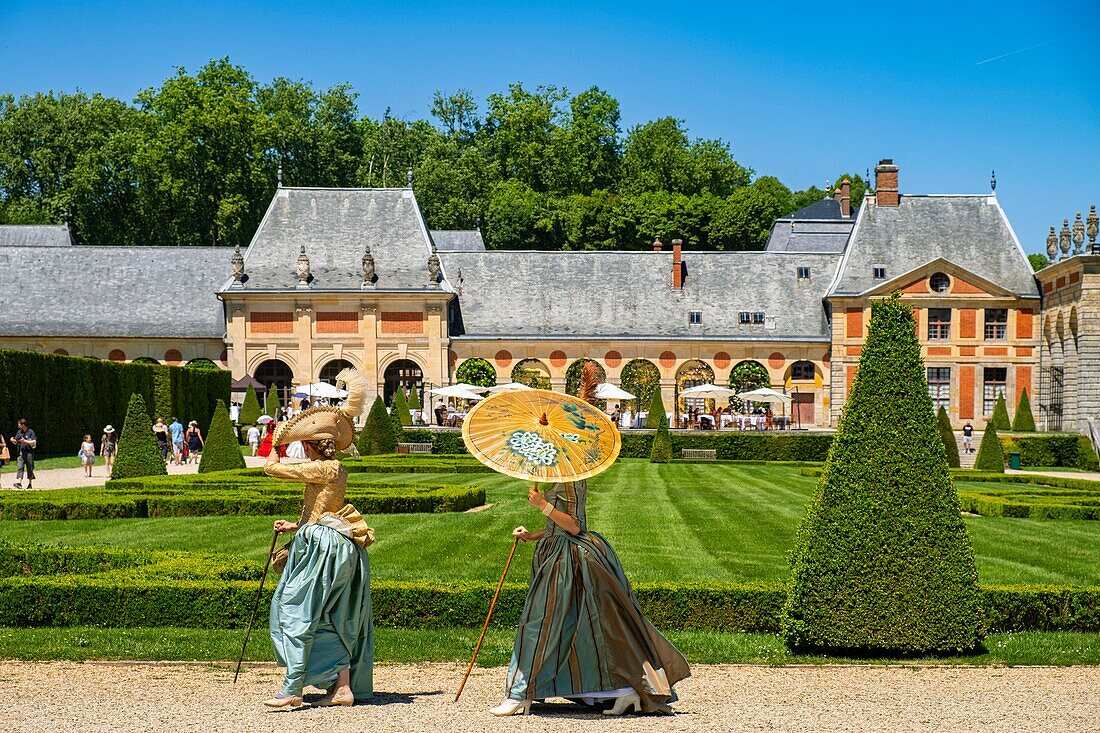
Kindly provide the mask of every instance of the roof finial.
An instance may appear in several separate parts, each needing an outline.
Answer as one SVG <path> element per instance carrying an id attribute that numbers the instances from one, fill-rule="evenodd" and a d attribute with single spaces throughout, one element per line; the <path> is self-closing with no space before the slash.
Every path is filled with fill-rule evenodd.
<path id="1" fill-rule="evenodd" d="M 438 287 L 441 274 L 441 268 L 440 259 L 433 244 L 432 250 L 428 260 L 428 283 L 429 287 Z"/>
<path id="2" fill-rule="evenodd" d="M 1072 227 L 1072 238 L 1074 243 L 1073 254 L 1077 255 L 1082 253 L 1082 248 L 1085 238 L 1085 229 L 1081 212 L 1077 212 L 1075 221 Z"/>
<path id="3" fill-rule="evenodd" d="M 407 187 L 411 189 L 413 186 L 413 168 L 410 166 L 407 170 L 407 174 L 406 179 L 407 183 Z"/>
<path id="4" fill-rule="evenodd" d="M 234 253 L 231 259 L 231 273 L 234 281 L 232 287 L 241 287 L 247 276 L 245 272 L 245 262 L 238 242 L 234 249 Z"/>
<path id="5" fill-rule="evenodd" d="M 1056 260 L 1058 252 L 1058 242 L 1054 226 L 1051 226 L 1046 241 L 1046 247 L 1049 261 L 1053 262 Z"/>
<path id="6" fill-rule="evenodd" d="M 1089 214 L 1086 220 L 1086 229 L 1089 240 L 1089 249 L 1092 255 L 1100 255 L 1100 246 L 1096 241 L 1098 233 L 1100 233 L 1100 219 L 1097 214 L 1095 204 L 1091 205 Z"/>
<path id="7" fill-rule="evenodd" d="M 1069 256 L 1071 239 L 1071 234 L 1069 226 L 1068 219 L 1064 219 L 1062 228 L 1059 233 L 1059 245 L 1061 252 L 1061 259 L 1064 259 Z"/>
<path id="8" fill-rule="evenodd" d="M 991 191 L 995 194 L 997 183 L 996 179 L 995 170 L 991 171 L 991 179 L 990 181 Z"/>
<path id="9" fill-rule="evenodd" d="M 298 279 L 298 288 L 305 288 L 309 286 L 310 282 L 313 278 L 310 271 L 310 262 L 303 243 L 300 248 L 300 253 L 297 259 L 296 272 Z"/>
<path id="10" fill-rule="evenodd" d="M 278 165 L 277 172 L 277 188 L 283 188 L 283 168 L 280 160 Z"/>
<path id="11" fill-rule="evenodd" d="M 376 279 L 376 269 L 374 259 L 369 244 L 366 244 L 362 261 L 363 279 L 362 288 L 373 287 Z"/>

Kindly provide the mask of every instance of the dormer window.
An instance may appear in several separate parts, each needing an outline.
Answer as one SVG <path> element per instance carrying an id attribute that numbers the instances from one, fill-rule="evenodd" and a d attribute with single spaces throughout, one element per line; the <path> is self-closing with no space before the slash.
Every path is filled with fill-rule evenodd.
<path id="1" fill-rule="evenodd" d="M 739 323 L 743 325 L 751 323 L 751 315 L 748 311 L 739 312 Z"/>
<path id="2" fill-rule="evenodd" d="M 797 268 L 797 279 L 810 279 L 810 267 L 801 266 Z"/>
<path id="3" fill-rule="evenodd" d="M 700 325 L 702 322 L 702 315 L 701 311 L 689 311 L 689 325 Z"/>
<path id="4" fill-rule="evenodd" d="M 886 270 L 885 266 L 873 266 L 873 278 L 877 280 L 886 280 Z"/>
<path id="5" fill-rule="evenodd" d="M 752 315 L 752 321 L 754 325 L 764 324 L 765 320 L 765 312 L 754 312 Z"/>

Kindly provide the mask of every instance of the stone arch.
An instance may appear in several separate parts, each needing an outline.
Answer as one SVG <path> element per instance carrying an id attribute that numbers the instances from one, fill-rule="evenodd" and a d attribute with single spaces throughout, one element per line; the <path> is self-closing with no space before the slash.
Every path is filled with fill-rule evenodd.
<path id="1" fill-rule="evenodd" d="M 132 360 L 132 363 L 139 364 L 158 365 L 161 363 L 154 358 L 146 356 L 141 356 L 143 357 L 138 357 Z"/>
<path id="2" fill-rule="evenodd" d="M 125 352 L 120 349 L 113 349 L 109 352 L 108 359 L 111 361 L 117 361 L 121 362 L 126 360 Z"/>
<path id="3" fill-rule="evenodd" d="M 293 393 L 294 372 L 291 366 L 281 359 L 269 359 L 262 360 L 251 373 L 253 377 L 264 385 L 265 390 L 275 389 L 282 405 L 288 405 Z"/>
<path id="4" fill-rule="evenodd" d="M 623 389 L 637 396 L 638 400 L 623 403 L 625 409 L 647 410 L 651 401 L 653 392 L 661 389 L 661 371 L 652 361 L 642 358 L 635 358 L 622 367 L 620 383 Z"/>
<path id="5" fill-rule="evenodd" d="M 511 381 L 521 383 L 531 387 L 542 389 L 551 389 L 550 370 L 541 360 L 533 358 L 520 360 L 511 371 Z"/>
<path id="6" fill-rule="evenodd" d="M 497 382 L 497 370 L 488 360 L 478 357 L 464 359 L 454 371 L 454 381 L 482 387 L 494 387 Z"/>
<path id="7" fill-rule="evenodd" d="M 690 409 L 707 410 L 713 409 L 715 400 L 706 400 L 699 398 L 686 398 L 679 396 L 685 389 L 705 383 L 713 384 L 715 377 L 713 369 L 709 364 L 699 359 L 691 359 L 683 363 L 676 372 L 676 413 L 687 413 Z"/>
<path id="8" fill-rule="evenodd" d="M 336 376 L 342 371 L 347 368 L 355 368 L 355 365 L 349 360 L 345 358 L 333 358 L 325 363 L 318 371 L 318 381 L 334 384 Z"/>
<path id="9" fill-rule="evenodd" d="M 185 366 L 190 368 L 211 369 L 219 369 L 218 365 L 213 360 L 203 357 L 197 357 L 188 361 Z"/>
<path id="10" fill-rule="evenodd" d="M 423 367 L 414 359 L 406 357 L 391 360 L 382 370 L 383 398 L 385 403 L 390 404 L 392 397 L 399 387 L 409 390 L 421 390 L 424 382 L 424 374 Z"/>
<path id="11" fill-rule="evenodd" d="M 166 351 L 164 355 L 164 361 L 171 365 L 177 365 L 183 361 L 182 354 L 178 349 L 173 348 Z"/>
<path id="12" fill-rule="evenodd" d="M 785 372 L 784 377 L 784 381 L 813 381 L 821 372 L 813 362 L 808 360 L 798 360 L 791 363 Z"/>
<path id="13" fill-rule="evenodd" d="M 1068 328 L 1075 350 L 1078 348 L 1079 330 L 1078 315 L 1076 306 L 1073 306 L 1070 311 L 1070 315 L 1068 321 Z"/>
<path id="14" fill-rule="evenodd" d="M 591 362 L 596 365 L 598 372 L 597 382 L 601 383 L 606 381 L 606 370 L 600 363 L 595 360 L 590 358 L 583 357 L 572 362 L 566 371 L 565 376 L 566 383 L 565 388 L 567 394 L 575 395 L 578 393 L 582 369 L 585 362 Z"/>
<path id="15" fill-rule="evenodd" d="M 763 387 L 771 387 L 770 373 L 765 365 L 756 360 L 748 359 L 739 362 L 731 369 L 728 384 L 728 388 L 741 392 Z M 745 407 L 743 400 L 733 396 L 730 401 L 730 406 L 739 411 Z"/>

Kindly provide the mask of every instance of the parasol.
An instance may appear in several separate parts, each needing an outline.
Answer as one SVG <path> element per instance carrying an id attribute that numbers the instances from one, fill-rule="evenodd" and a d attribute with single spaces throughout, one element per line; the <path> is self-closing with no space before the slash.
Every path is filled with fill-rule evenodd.
<path id="1" fill-rule="evenodd" d="M 604 382 L 597 385 L 595 389 L 595 396 L 600 399 L 611 400 L 631 400 L 636 399 L 636 396 L 612 384 Z"/>
<path id="2" fill-rule="evenodd" d="M 790 403 L 792 398 L 775 390 L 765 387 L 737 394 L 737 397 L 747 401 L 762 403 Z"/>
<path id="3" fill-rule="evenodd" d="M 295 398 L 310 397 L 314 397 L 336 399 L 343 399 L 349 394 L 344 390 L 338 388 L 326 382 L 320 382 L 304 385 L 298 388 L 294 395 Z"/>
<path id="4" fill-rule="evenodd" d="M 488 390 L 492 395 L 500 392 L 515 391 L 524 391 L 532 388 L 524 384 L 516 382 L 509 382 L 511 383 L 500 384 L 490 388 Z"/>
<path id="5" fill-rule="evenodd" d="M 265 414 L 257 418 L 256 422 L 260 424 L 264 424 L 274 422 L 274 418 L 270 416 Z"/>
<path id="6" fill-rule="evenodd" d="M 436 388 L 429 391 L 432 395 L 438 397 L 452 397 L 461 399 L 476 400 L 482 400 L 484 396 L 459 385 L 451 385 L 451 386 Z"/>
<path id="7" fill-rule="evenodd" d="M 450 386 L 456 387 L 460 387 L 476 393 L 482 393 L 487 392 L 489 388 L 464 382 L 460 382 Z"/>
<path id="8" fill-rule="evenodd" d="M 725 388 L 713 384 L 705 383 L 683 390 L 678 394 L 681 398 L 723 399 L 737 395 L 736 390 Z"/>
<path id="9" fill-rule="evenodd" d="M 611 466 L 620 452 L 621 438 L 611 421 L 598 409 L 579 398 L 545 390 L 531 389 L 498 393 L 487 398 L 470 411 L 462 425 L 463 439 L 470 453 L 481 462 L 498 472 L 517 478 L 541 482 L 576 481 L 597 475 Z"/>

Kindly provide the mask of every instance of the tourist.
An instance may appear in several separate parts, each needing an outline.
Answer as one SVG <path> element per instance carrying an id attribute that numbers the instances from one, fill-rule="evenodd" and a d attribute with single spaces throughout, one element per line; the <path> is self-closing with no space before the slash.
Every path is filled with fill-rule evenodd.
<path id="1" fill-rule="evenodd" d="M 4 435 L 0 433 L 0 470 L 1 472 L 4 466 L 10 459 L 10 455 Z"/>
<path id="2" fill-rule="evenodd" d="M 200 460 L 202 451 L 204 447 L 204 439 L 196 421 L 190 421 L 184 437 L 186 448 L 189 454 L 189 461 L 197 464 Z"/>
<path id="3" fill-rule="evenodd" d="M 962 429 L 963 439 L 964 453 L 972 453 L 974 450 L 972 445 L 973 441 L 973 426 L 968 420 Z"/>
<path id="4" fill-rule="evenodd" d="M 34 454 L 37 444 L 37 437 L 35 431 L 30 428 L 26 419 L 22 418 L 18 422 L 18 429 L 14 436 L 10 439 L 10 443 L 14 446 L 17 452 L 17 468 L 15 489 L 22 489 L 21 483 L 25 472 L 27 480 L 27 489 L 31 489 L 35 478 L 34 465 Z"/>
<path id="5" fill-rule="evenodd" d="M 104 460 L 108 477 L 110 477 L 117 452 L 117 438 L 114 427 L 108 424 L 104 429 L 103 434 L 101 438 L 100 453 Z"/>
<path id="6" fill-rule="evenodd" d="M 620 406 L 616 405 L 613 410 L 610 416 L 611 421 L 618 427 L 620 423 L 621 417 L 621 413 Z"/>
<path id="7" fill-rule="evenodd" d="M 293 539 L 272 558 L 276 571 L 282 575 L 271 600 L 269 626 L 277 664 L 286 668 L 281 691 L 263 704 L 273 708 L 300 707 L 304 685 L 328 688 L 328 693 L 313 707 L 348 706 L 371 699 L 374 638 L 370 592 L 370 560 L 366 549 L 374 540 L 374 534 L 353 506 L 344 502 L 349 473 L 335 455 L 349 447 L 354 439 L 353 419 L 361 413 L 367 385 L 356 370 L 342 371 L 336 380 L 348 383 L 349 399 L 344 411 L 313 409 L 302 412 L 298 419 L 280 425 L 273 440 L 277 447 L 300 439 L 310 461 L 291 465 L 280 464 L 277 450 L 271 452 L 263 470 L 268 477 L 305 483 L 304 507 L 298 522 L 278 520 L 273 524 L 275 532 L 295 532 Z"/>
<path id="8" fill-rule="evenodd" d="M 229 410 L 231 422 L 235 424 L 238 422 L 239 415 L 241 408 L 241 404 L 236 401 L 232 402 Z"/>
<path id="9" fill-rule="evenodd" d="M 535 484 L 529 489 L 528 503 L 547 517 L 544 529 L 530 533 L 523 525 L 513 530 L 513 536 L 524 542 L 537 541 L 532 560 L 532 574 L 507 675 L 505 700 L 489 712 L 501 716 L 529 713 L 531 702 L 554 696 L 576 699 L 591 705 L 612 703 L 604 714 L 621 715 L 627 712 L 672 712 L 668 705 L 676 699 L 671 686 L 690 675 L 686 660 L 644 617 L 617 556 L 604 538 L 586 527 L 586 480 L 554 484 L 544 495 Z"/>
<path id="10" fill-rule="evenodd" d="M 172 441 L 172 450 L 174 463 L 181 466 L 184 446 L 184 437 L 183 439 L 184 428 L 177 418 L 173 416 L 168 427 Z"/>
<path id="11" fill-rule="evenodd" d="M 164 423 L 163 419 L 158 417 L 153 425 L 152 430 L 155 436 L 162 459 L 167 463 L 168 461 L 168 454 L 172 445 L 171 440 L 171 436 L 166 425 Z"/>
<path id="12" fill-rule="evenodd" d="M 82 465 L 84 469 L 86 477 L 92 478 L 92 468 L 95 462 L 95 447 L 90 434 L 86 434 L 81 445 L 78 455 L 81 459 Z"/>
<path id="13" fill-rule="evenodd" d="M 259 427 L 254 424 L 249 426 L 247 433 L 247 441 L 251 449 L 251 455 L 256 456 L 258 451 L 261 434 Z"/>

